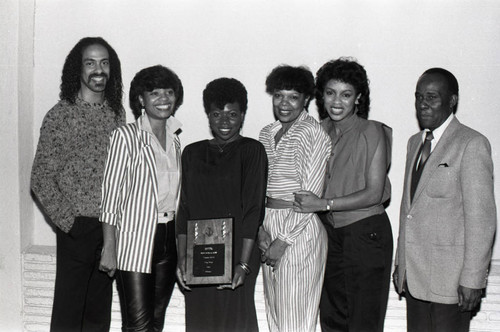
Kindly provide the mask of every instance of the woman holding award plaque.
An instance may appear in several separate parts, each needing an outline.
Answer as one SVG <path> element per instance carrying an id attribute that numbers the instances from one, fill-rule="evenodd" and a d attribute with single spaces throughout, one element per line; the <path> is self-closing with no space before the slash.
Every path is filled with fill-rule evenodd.
<path id="1" fill-rule="evenodd" d="M 179 210 L 176 221 L 178 248 L 178 258 L 177 279 L 184 290 L 186 317 L 186 331 L 258 331 L 254 298 L 255 281 L 259 270 L 259 252 L 255 242 L 258 230 L 263 218 L 267 168 L 267 157 L 263 146 L 257 140 L 240 136 L 240 131 L 247 109 L 247 93 L 245 88 L 237 79 L 219 78 L 209 83 L 203 92 L 203 103 L 214 138 L 197 142 L 186 146 L 182 156 L 182 186 Z M 233 246 L 231 267 L 232 273 L 227 284 L 187 284 L 195 265 L 201 263 L 194 258 L 190 267 L 186 265 L 188 248 L 192 247 L 188 225 L 195 221 L 211 219 L 219 220 L 223 218 L 232 219 Z M 203 230 L 196 228 L 196 236 L 216 236 L 217 229 L 207 228 Z M 221 262 L 213 262 L 215 266 Z"/>
<path id="2" fill-rule="evenodd" d="M 316 323 L 327 250 L 327 236 L 319 218 L 313 213 L 303 214 L 293 210 L 294 193 L 305 189 L 320 195 L 322 191 L 326 164 L 330 155 L 331 145 L 329 137 L 316 120 L 308 114 L 307 108 L 314 93 L 314 78 L 310 71 L 302 67 L 278 66 L 270 73 L 266 80 L 266 90 L 272 97 L 273 111 L 277 120 L 263 128 L 260 134 L 260 140 L 265 147 L 269 160 L 269 180 L 267 188 L 266 215 L 259 234 L 259 246 L 262 251 L 264 286 L 266 301 L 266 310 L 270 331 L 314 331 Z"/>

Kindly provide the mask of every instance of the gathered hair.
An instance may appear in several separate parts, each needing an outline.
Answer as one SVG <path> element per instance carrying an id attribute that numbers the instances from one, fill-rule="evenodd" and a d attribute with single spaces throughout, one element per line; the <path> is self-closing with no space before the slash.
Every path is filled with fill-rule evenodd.
<path id="1" fill-rule="evenodd" d="M 356 114 L 360 117 L 366 119 L 370 109 L 370 98 L 369 81 L 364 67 L 358 63 L 353 58 L 345 57 L 341 57 L 341 58 L 327 62 L 316 72 L 316 87 L 315 91 L 317 108 L 321 119 L 328 117 L 328 113 L 324 108 L 324 102 L 323 95 L 326 84 L 331 80 L 335 80 L 352 85 L 356 95 L 361 94 L 358 102 Z"/>
<path id="2" fill-rule="evenodd" d="M 85 37 L 80 40 L 73 48 L 67 56 L 63 68 L 59 96 L 61 100 L 65 100 L 74 105 L 78 93 L 81 87 L 82 57 L 86 48 L 92 45 L 100 45 L 106 48 L 109 54 L 110 70 L 110 76 L 106 85 L 105 92 L 105 99 L 117 117 L 121 115 L 123 111 L 122 99 L 123 93 L 123 89 L 121 68 L 121 64 L 117 54 L 113 48 L 101 37 Z"/>

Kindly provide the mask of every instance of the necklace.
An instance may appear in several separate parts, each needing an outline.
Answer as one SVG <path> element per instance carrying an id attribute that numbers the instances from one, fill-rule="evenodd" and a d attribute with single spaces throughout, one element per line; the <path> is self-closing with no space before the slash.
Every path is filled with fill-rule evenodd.
<path id="1" fill-rule="evenodd" d="M 223 153 L 224 151 L 224 150 L 229 143 L 234 142 L 240 139 L 241 137 L 239 134 L 236 138 L 226 141 L 222 144 L 217 143 L 217 142 L 214 138 L 212 141 L 214 146 L 215 145 L 218 149 L 219 153 Z"/>
<path id="2" fill-rule="evenodd" d="M 223 153 L 224 152 L 224 148 L 229 144 L 229 142 L 225 142 L 225 143 L 221 145 L 216 143 L 214 144 L 218 147 L 219 153 Z"/>

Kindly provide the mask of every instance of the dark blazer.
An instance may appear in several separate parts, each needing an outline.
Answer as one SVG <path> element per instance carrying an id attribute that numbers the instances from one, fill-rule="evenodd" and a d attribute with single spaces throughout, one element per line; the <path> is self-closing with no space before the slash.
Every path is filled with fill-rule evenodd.
<path id="1" fill-rule="evenodd" d="M 459 122 L 454 117 L 429 157 L 424 168 L 412 202 L 410 200 L 410 190 L 412 171 L 422 140 L 422 132 L 411 137 L 408 142 L 403 196 L 401 204 L 399 237 L 395 263 L 398 267 L 398 280 L 395 280 L 398 292 L 402 291 L 403 282 L 406 278 L 409 291 L 415 298 L 438 303 L 451 304 L 458 302 L 457 287 L 461 285 L 470 288 L 479 289 L 485 287 L 488 269 L 492 253 L 492 246 L 497 217 L 493 189 L 493 167 L 490 144 L 484 136 Z"/>

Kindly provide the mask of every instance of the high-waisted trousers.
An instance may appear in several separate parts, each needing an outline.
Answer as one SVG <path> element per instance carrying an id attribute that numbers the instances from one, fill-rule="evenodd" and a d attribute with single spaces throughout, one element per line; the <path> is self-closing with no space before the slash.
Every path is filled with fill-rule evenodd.
<path id="1" fill-rule="evenodd" d="M 389 292 L 391 266 L 392 262 L 393 244 L 391 225 L 386 213 L 371 216 L 344 227 L 334 229 L 331 224 L 324 224 L 328 234 L 328 254 L 322 294 L 320 305 L 320 324 L 323 332 L 382 332 Z"/>

